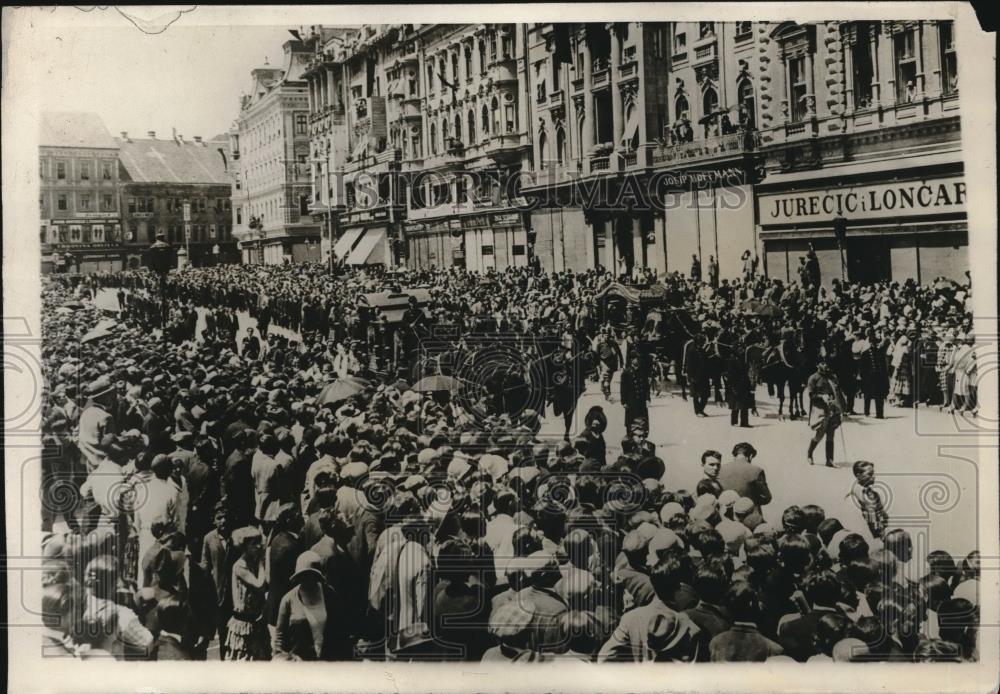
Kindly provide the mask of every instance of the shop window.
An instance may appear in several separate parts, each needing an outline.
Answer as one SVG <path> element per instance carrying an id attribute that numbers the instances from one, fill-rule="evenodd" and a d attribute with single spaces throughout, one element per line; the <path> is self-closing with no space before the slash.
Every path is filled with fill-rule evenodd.
<path id="1" fill-rule="evenodd" d="M 76 243 L 81 242 L 82 238 L 82 234 L 81 227 L 77 226 L 70 226 L 70 241 Z"/>
<path id="2" fill-rule="evenodd" d="M 101 243 L 105 241 L 105 237 L 104 230 L 103 226 L 94 226 L 92 230 L 92 241 L 96 243 Z"/>

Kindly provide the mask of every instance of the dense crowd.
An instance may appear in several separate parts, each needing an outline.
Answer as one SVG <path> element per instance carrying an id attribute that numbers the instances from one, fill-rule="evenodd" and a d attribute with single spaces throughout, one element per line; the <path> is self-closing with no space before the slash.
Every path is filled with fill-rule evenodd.
<path id="1" fill-rule="evenodd" d="M 222 266 L 171 273 L 162 299 L 157 278 L 145 271 L 46 279 L 43 291 L 43 357 L 47 392 L 43 430 L 44 607 L 47 654 L 128 659 L 205 659 L 213 642 L 226 660 L 434 659 L 536 662 L 564 658 L 592 661 L 957 661 L 977 659 L 979 553 L 957 559 L 940 550 L 918 558 L 908 532 L 893 525 L 874 486 L 874 464 L 855 463 L 857 515 L 839 520 L 812 503 L 763 514 L 772 497 L 752 444 L 740 443 L 727 455 L 709 449 L 701 458 L 705 476 L 695 490 L 667 489 L 645 409 L 658 355 L 645 349 L 635 324 L 618 333 L 601 310 L 600 297 L 615 278 L 603 271 L 549 274 L 525 267 L 483 277 L 458 271 L 332 274 L 315 266 Z M 752 276 L 716 285 L 673 275 L 662 281 L 666 303 L 691 318 L 687 341 L 747 357 L 753 345 L 799 355 L 806 375 L 823 363 L 864 386 L 863 360 L 877 360 L 886 398 L 974 409 L 968 288 L 951 283 L 803 286 Z M 532 380 L 463 399 L 446 390 L 413 390 L 416 380 L 443 372 L 442 361 L 421 357 L 421 338 L 452 333 L 456 352 L 476 352 L 471 335 L 510 335 L 525 363 L 544 362 L 541 402 L 532 399 Z M 628 437 L 608 446 L 603 408 L 589 409 L 584 433 L 561 441 L 538 435 L 547 410 L 572 412 L 586 377 L 598 370 L 611 382 L 619 339 L 624 338 L 623 378 Z M 424 306 L 412 302 L 397 322 L 363 308 L 363 293 L 418 287 L 429 292 Z M 86 298 L 103 286 L 119 293 L 119 322 L 95 339 L 87 335 L 103 316 Z M 738 380 L 730 368 L 721 379 L 730 408 L 744 406 L 732 391 L 757 388 L 758 375 Z M 780 315 L 767 320 L 738 309 L 749 300 L 780 306 Z M 936 345 L 935 359 L 913 360 L 913 342 Z M 239 311 L 255 316 L 258 330 L 239 335 Z M 674 379 L 698 377 L 685 363 Z"/>

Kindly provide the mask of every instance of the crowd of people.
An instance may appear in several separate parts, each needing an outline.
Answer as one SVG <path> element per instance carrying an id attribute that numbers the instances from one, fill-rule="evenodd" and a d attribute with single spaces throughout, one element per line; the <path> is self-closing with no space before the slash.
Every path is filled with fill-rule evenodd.
<path id="1" fill-rule="evenodd" d="M 43 359 L 46 389 L 43 431 L 44 610 L 46 654 L 127 659 L 206 659 L 213 647 L 224 660 L 471 660 L 487 662 L 605 661 L 964 661 L 977 659 L 979 553 L 956 558 L 941 550 L 916 558 L 913 540 L 883 509 L 872 462 L 854 463 L 856 515 L 837 519 L 807 500 L 776 513 L 754 445 L 740 442 L 728 456 L 710 449 L 701 457 L 705 477 L 693 491 L 664 486 L 667 463 L 649 439 L 649 381 L 658 355 L 644 346 L 637 325 L 614 326 L 599 299 L 615 278 L 602 270 L 550 274 L 526 267 L 482 276 L 450 269 L 376 275 L 298 266 L 217 266 L 171 273 L 164 286 L 147 270 L 96 276 L 50 276 L 43 286 Z M 752 275 L 717 287 L 675 275 L 662 280 L 667 304 L 691 316 L 692 341 L 746 360 L 751 344 L 770 345 L 785 357 L 794 345 L 807 371 L 824 363 L 842 380 L 850 359 L 856 380 L 871 349 L 893 385 L 928 368 L 941 369 L 932 385 L 919 377 L 882 395 L 974 408 L 968 379 L 947 375 L 968 367 L 956 354 L 972 343 L 967 286 L 886 283 L 868 288 L 838 282 L 827 292 Z M 482 388 L 469 398 L 447 389 L 414 390 L 417 380 L 445 372 L 444 360 L 420 352 L 424 337 L 446 335 L 458 353 L 487 349 L 474 335 L 509 336 L 525 364 L 545 363 L 541 384 L 526 376 L 514 387 Z M 585 413 L 585 431 L 570 439 L 568 423 L 586 378 L 617 359 L 624 363 L 627 437 L 607 445 L 607 415 L 599 405 Z M 426 303 L 411 302 L 398 320 L 364 308 L 364 293 L 426 289 Z M 731 409 L 751 408 L 759 374 L 743 379 L 726 369 L 722 382 Z M 896 359 L 897 345 L 913 345 L 914 335 L 955 349 L 932 360 Z M 119 294 L 117 325 L 92 338 L 103 311 L 88 300 L 101 288 Z M 568 419 L 563 440 L 539 434 L 549 408 Z M 781 307 L 781 316 L 768 320 L 739 311 L 749 299 Z M 239 333 L 241 311 L 255 317 L 257 329 Z M 687 384 L 688 364 L 672 376 Z M 609 340 L 625 350 L 601 350 Z"/>

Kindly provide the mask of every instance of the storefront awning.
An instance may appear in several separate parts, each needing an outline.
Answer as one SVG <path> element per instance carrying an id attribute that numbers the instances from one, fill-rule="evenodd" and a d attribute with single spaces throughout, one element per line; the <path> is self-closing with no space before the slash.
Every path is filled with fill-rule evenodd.
<path id="1" fill-rule="evenodd" d="M 334 246 L 333 253 L 337 259 L 347 258 L 353 248 L 364 231 L 361 227 L 348 228 Z"/>
<path id="2" fill-rule="evenodd" d="M 366 265 L 370 263 L 384 263 L 384 244 L 386 240 L 386 232 L 384 228 L 368 230 L 347 257 L 346 264 L 351 265 Z M 379 249 L 383 250 L 382 254 L 378 253 Z"/>

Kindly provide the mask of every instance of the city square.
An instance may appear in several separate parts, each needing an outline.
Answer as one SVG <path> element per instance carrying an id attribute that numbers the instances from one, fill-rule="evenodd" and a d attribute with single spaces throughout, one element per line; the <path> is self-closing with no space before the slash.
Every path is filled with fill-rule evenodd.
<path id="1" fill-rule="evenodd" d="M 106 112 L 50 110 L 40 114 L 39 178 L 42 372 L 41 579 L 45 656 L 120 660 L 537 663 L 978 663 L 980 658 L 982 472 L 974 438 L 991 427 L 980 409 L 979 384 L 993 373 L 994 336 L 983 333 L 973 300 L 992 290 L 970 259 L 970 211 L 983 203 L 967 180 L 955 21 L 874 20 L 312 25 L 267 28 L 275 40 L 225 88 L 231 99 L 192 136 L 151 123 L 143 136 Z"/>

